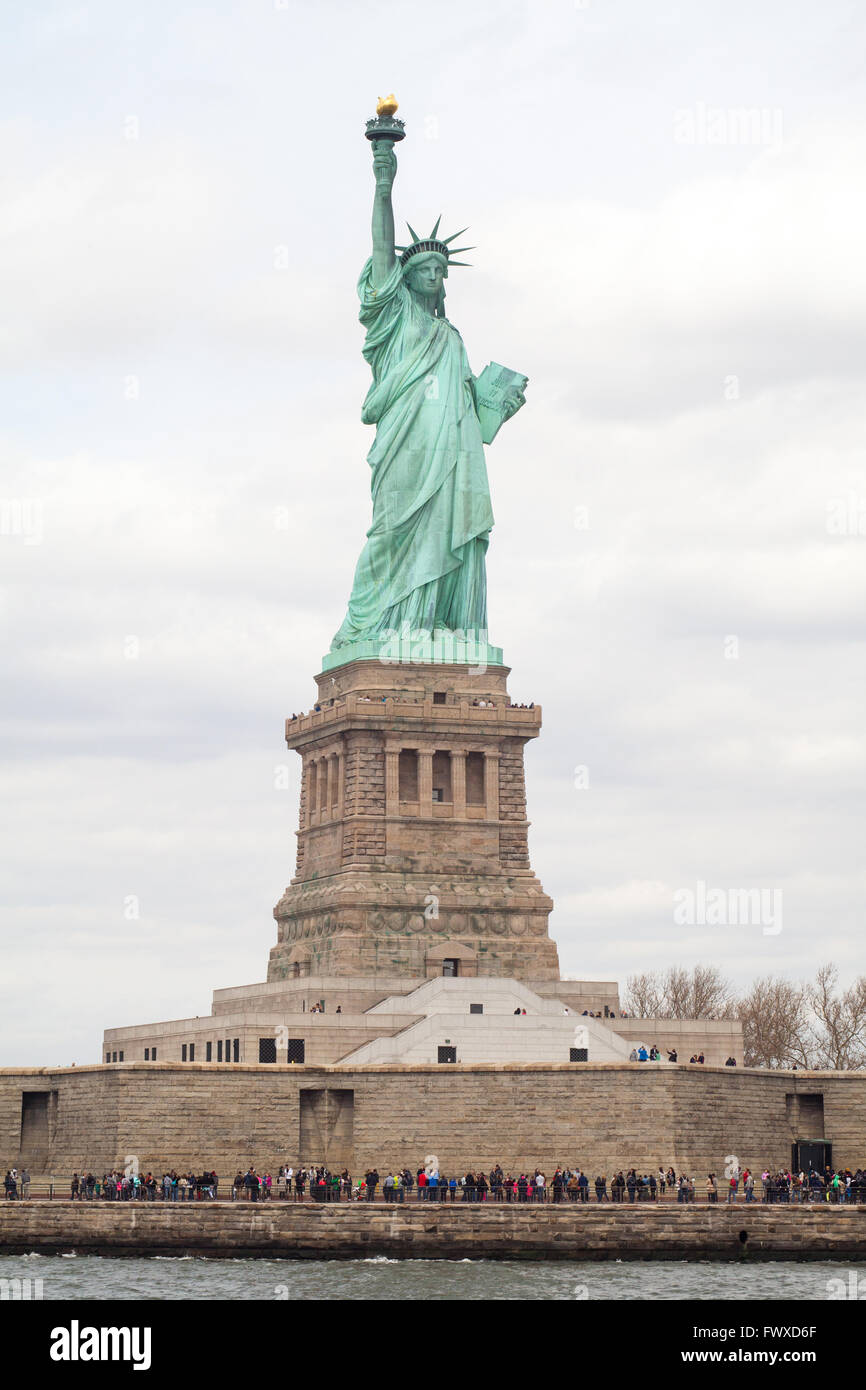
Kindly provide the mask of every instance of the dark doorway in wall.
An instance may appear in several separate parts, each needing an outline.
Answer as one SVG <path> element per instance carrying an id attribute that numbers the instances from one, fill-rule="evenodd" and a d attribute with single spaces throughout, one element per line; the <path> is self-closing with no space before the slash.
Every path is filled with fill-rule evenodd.
<path id="1" fill-rule="evenodd" d="M 832 1144 L 821 1141 L 805 1141 L 801 1140 L 792 1144 L 792 1169 L 796 1172 L 803 1171 L 807 1176 L 810 1172 L 815 1171 L 823 1174 L 827 1166 L 832 1167 Z"/>
<path id="2" fill-rule="evenodd" d="M 41 1161 L 47 1161 L 51 1137 L 51 1122 L 56 1113 L 57 1091 L 43 1091 L 39 1092 L 22 1092 L 20 1143 L 20 1155 L 26 1158 L 31 1168 Z"/>
<path id="3" fill-rule="evenodd" d="M 304 1164 L 326 1164 L 333 1171 L 353 1167 L 354 1090 L 345 1089 L 301 1089 L 299 1112 L 299 1161 Z"/>
<path id="4" fill-rule="evenodd" d="M 788 1122 L 794 1134 L 811 1139 L 820 1140 L 825 1138 L 824 1119 L 824 1093 L 793 1092 L 786 1095 L 786 1111 Z"/>

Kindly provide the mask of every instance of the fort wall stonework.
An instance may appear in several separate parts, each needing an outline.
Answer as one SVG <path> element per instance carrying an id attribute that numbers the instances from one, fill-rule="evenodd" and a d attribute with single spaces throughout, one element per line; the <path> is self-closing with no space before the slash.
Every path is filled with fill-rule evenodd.
<path id="1" fill-rule="evenodd" d="M 856 1168 L 866 1161 L 866 1076 L 855 1073 L 794 1073 L 636 1064 L 431 1065 L 321 1066 L 128 1063 L 112 1066 L 0 1071 L 0 1163 L 62 1178 L 88 1167 L 98 1174 L 135 1159 L 144 1171 L 204 1165 L 227 1177 L 252 1164 L 275 1173 L 281 1163 L 326 1163 L 358 1174 L 375 1165 L 384 1173 L 391 1165 L 415 1167 L 431 1152 L 448 1173 L 500 1163 L 507 1172 L 579 1164 L 593 1176 L 631 1165 L 648 1172 L 668 1164 L 701 1180 L 711 1170 L 721 1175 L 732 1154 L 742 1168 L 789 1167 L 794 1141 L 820 1139 L 832 1144 L 833 1165 Z M 47 1125 L 22 1149 L 22 1122 L 26 1096 L 48 1091 Z"/>
<path id="2" fill-rule="evenodd" d="M 7 1253 L 145 1255 L 184 1254 L 306 1258 L 355 1258 L 378 1255 L 400 1258 L 499 1258 L 531 1260 L 706 1259 L 738 1261 L 778 1259 L 862 1260 L 866 1254 L 866 1208 L 686 1207 L 671 1204 L 644 1209 L 545 1205 L 522 1209 L 485 1204 L 369 1206 L 361 1204 L 217 1204 L 64 1203 L 3 1204 L 0 1208 L 0 1251 Z M 273 1276 L 263 1274 L 259 1298 L 278 1297 L 281 1291 Z M 582 1274 L 586 1297 L 593 1297 L 591 1275 Z"/>

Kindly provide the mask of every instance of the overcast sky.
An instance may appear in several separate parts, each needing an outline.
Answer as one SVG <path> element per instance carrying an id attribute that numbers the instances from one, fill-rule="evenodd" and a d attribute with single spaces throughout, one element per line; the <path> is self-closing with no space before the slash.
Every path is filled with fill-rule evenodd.
<path id="1" fill-rule="evenodd" d="M 14 7 L 0 58 L 2 453 L 3 792 L 0 1065 L 97 1061 L 103 1027 L 208 1013 L 212 988 L 263 980 L 275 930 L 271 911 L 294 870 L 299 758 L 284 749 L 283 718 L 313 704 L 313 678 L 342 618 L 370 513 L 365 366 L 354 285 L 368 250 L 373 181 L 364 127 L 378 96 L 395 91 L 407 126 L 394 193 L 397 217 L 426 232 L 441 211 L 445 234 L 469 224 L 472 268 L 451 272 L 447 304 L 477 373 L 492 358 L 529 375 L 528 404 L 487 451 L 495 520 L 488 561 L 490 640 L 504 648 L 513 699 L 543 705 L 544 731 L 526 754 L 532 865 L 556 904 L 551 923 L 564 974 L 607 980 L 674 963 L 714 962 L 739 986 L 768 971 L 800 979 L 831 958 L 847 980 L 863 972 L 866 539 L 863 382 L 866 369 L 866 19 L 857 3 L 608 0 L 419 5 L 255 0 L 205 4 L 112 2 Z M 764 888 L 781 894 L 778 923 L 682 924 L 674 904 L 700 883 L 724 892 Z"/>

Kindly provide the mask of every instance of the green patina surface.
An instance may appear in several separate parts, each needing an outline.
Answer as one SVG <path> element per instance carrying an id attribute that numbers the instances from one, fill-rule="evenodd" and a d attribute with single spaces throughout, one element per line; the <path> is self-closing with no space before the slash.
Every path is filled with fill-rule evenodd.
<path id="1" fill-rule="evenodd" d="M 383 635 L 373 640 L 354 642 L 329 653 L 323 658 L 322 671 L 328 671 L 356 660 L 376 660 L 385 665 L 396 665 L 410 663 L 435 664 L 465 664 L 483 669 L 504 664 L 502 648 L 441 629 L 430 636 L 404 632 L 387 636 Z"/>
<path id="2" fill-rule="evenodd" d="M 397 165 L 392 140 L 372 140 L 376 188 L 373 213 L 373 253 L 364 266 L 358 285 L 360 318 L 367 332 L 363 352 L 374 377 L 363 407 L 362 419 L 377 428 L 370 454 L 373 519 L 356 569 L 347 614 L 322 665 L 328 671 L 363 656 L 390 661 L 448 661 L 502 665 L 502 652 L 487 643 L 486 554 L 493 518 L 474 380 L 461 336 L 444 315 L 445 287 L 453 238 L 438 238 L 439 222 L 427 239 L 413 233 L 408 247 L 396 248 L 391 193 Z M 523 392 L 516 386 L 501 403 L 505 420 L 523 405 Z"/>

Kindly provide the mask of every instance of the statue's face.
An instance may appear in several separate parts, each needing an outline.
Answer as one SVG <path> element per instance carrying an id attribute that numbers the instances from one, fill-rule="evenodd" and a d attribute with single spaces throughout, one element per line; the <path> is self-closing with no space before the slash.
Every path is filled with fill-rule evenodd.
<path id="1" fill-rule="evenodd" d="M 406 278 L 411 289 L 418 293 L 428 297 L 438 295 L 443 283 L 445 272 L 445 267 L 440 256 L 432 253 L 425 256 L 419 256 L 412 260 L 407 269 Z"/>

